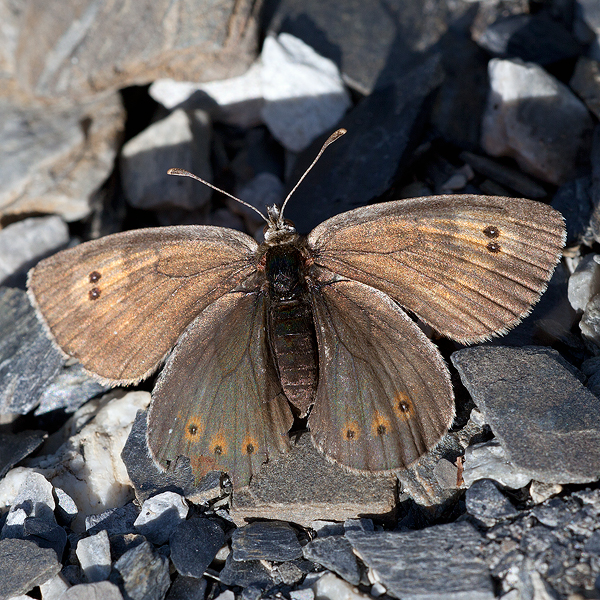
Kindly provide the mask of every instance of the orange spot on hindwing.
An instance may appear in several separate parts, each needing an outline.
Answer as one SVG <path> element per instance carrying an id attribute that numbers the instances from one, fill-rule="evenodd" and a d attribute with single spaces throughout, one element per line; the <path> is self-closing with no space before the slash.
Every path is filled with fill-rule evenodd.
<path id="1" fill-rule="evenodd" d="M 196 443 L 202 431 L 202 425 L 201 420 L 197 417 L 191 417 L 187 422 L 185 426 L 185 437 L 187 441 L 192 443 Z"/>
<path id="2" fill-rule="evenodd" d="M 415 413 L 413 404 L 408 395 L 400 391 L 396 396 L 393 401 L 393 408 L 396 415 L 399 419 L 405 421 L 413 418 Z"/>
<path id="3" fill-rule="evenodd" d="M 221 456 L 227 455 L 228 451 L 228 445 L 226 441 L 225 435 L 221 432 L 219 432 L 211 439 L 210 446 L 211 451 L 217 461 Z"/>
<path id="4" fill-rule="evenodd" d="M 358 440 L 360 436 L 360 429 L 356 423 L 352 422 L 349 422 L 343 425 L 343 439 L 350 442 L 354 442 Z"/>
<path id="5" fill-rule="evenodd" d="M 242 444 L 242 453 L 248 456 L 254 455 L 258 450 L 259 446 L 257 440 L 251 436 L 246 436 Z"/>
<path id="6" fill-rule="evenodd" d="M 382 437 L 390 432 L 390 423 L 389 419 L 380 413 L 376 411 L 375 412 L 371 427 L 372 427 L 372 432 L 374 437 Z"/>

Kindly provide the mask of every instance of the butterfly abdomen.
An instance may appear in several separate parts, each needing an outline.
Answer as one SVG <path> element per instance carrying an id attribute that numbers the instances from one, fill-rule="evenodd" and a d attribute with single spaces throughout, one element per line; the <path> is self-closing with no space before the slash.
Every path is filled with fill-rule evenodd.
<path id="1" fill-rule="evenodd" d="M 269 249 L 266 256 L 266 275 L 268 283 L 269 310 L 268 321 L 270 343 L 283 390 L 286 396 L 303 417 L 314 400 L 318 377 L 316 336 L 311 306 L 308 300 L 303 272 L 304 259 L 300 250 L 292 244 L 275 246 Z"/>

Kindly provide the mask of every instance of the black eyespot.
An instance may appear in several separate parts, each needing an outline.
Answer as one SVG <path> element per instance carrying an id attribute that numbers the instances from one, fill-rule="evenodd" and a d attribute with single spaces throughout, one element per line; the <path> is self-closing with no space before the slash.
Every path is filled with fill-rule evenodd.
<path id="1" fill-rule="evenodd" d="M 346 432 L 346 438 L 349 439 L 354 439 L 356 435 L 356 432 L 353 430 L 352 429 L 348 429 Z"/>
<path id="2" fill-rule="evenodd" d="M 253 444 L 249 443 L 246 447 L 246 453 L 248 454 L 252 454 L 255 452 L 255 448 Z"/>
<path id="3" fill-rule="evenodd" d="M 196 435 L 198 432 L 198 427 L 194 424 L 190 424 L 188 427 L 188 432 L 192 435 Z"/>
<path id="4" fill-rule="evenodd" d="M 378 424 L 376 431 L 377 431 L 377 435 L 381 436 L 385 435 L 387 430 L 385 425 L 380 424 L 379 426 Z"/>
<path id="5" fill-rule="evenodd" d="M 401 412 L 405 412 L 405 413 L 410 411 L 410 407 L 407 401 L 399 401 L 398 404 L 398 408 Z"/>
<path id="6" fill-rule="evenodd" d="M 491 225 L 483 229 L 483 233 L 489 238 L 495 238 L 499 237 L 500 233 L 499 229 L 495 226 Z"/>
<path id="7" fill-rule="evenodd" d="M 101 292 L 99 288 L 95 287 L 90 290 L 88 294 L 90 300 L 95 300 L 99 298 L 101 294 Z"/>
<path id="8" fill-rule="evenodd" d="M 496 253 L 500 252 L 501 248 L 500 244 L 496 242 L 489 242 L 486 247 L 488 251 L 492 253 Z"/>
<path id="9" fill-rule="evenodd" d="M 89 275 L 89 282 L 91 283 L 95 283 L 99 281 L 101 277 L 101 274 L 97 271 L 92 271 Z"/>
<path id="10" fill-rule="evenodd" d="M 214 453 L 217 455 L 222 455 L 223 453 L 223 449 L 221 446 L 217 445 L 214 449 Z"/>

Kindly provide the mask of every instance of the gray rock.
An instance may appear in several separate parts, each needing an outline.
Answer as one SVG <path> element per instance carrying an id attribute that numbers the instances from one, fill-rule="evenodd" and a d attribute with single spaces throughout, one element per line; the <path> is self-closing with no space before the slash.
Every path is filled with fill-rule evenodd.
<path id="1" fill-rule="evenodd" d="M 295 562 L 285 562 L 273 568 L 281 582 L 285 585 L 291 586 L 297 583 L 304 577 L 305 573 Z"/>
<path id="2" fill-rule="evenodd" d="M 586 389 L 574 374 L 574 369 L 557 352 L 541 348 L 516 348 L 481 346 L 454 352 L 451 360 L 459 372 L 461 379 L 515 466 L 531 477 L 546 483 L 582 483 L 597 480 L 600 476 L 600 400 Z M 539 381 L 545 382 L 540 388 Z"/>
<path id="3" fill-rule="evenodd" d="M 573 90 L 584 102 L 590 111 L 600 120 L 600 66 L 597 60 L 592 60 L 584 56 L 579 56 L 577 63 L 569 84 Z"/>
<path id="4" fill-rule="evenodd" d="M 596 60 L 600 60 L 600 10 L 595 0 L 576 0 L 576 9 L 578 18 L 586 25 L 586 32 L 585 43 L 591 43 L 590 52 L 591 57 Z M 590 37 L 587 36 L 591 33 Z"/>
<path id="5" fill-rule="evenodd" d="M 11 413 L 26 414 L 36 407 L 40 397 L 47 385 L 59 371 L 65 360 L 43 330 L 25 293 L 18 289 L 0 288 L 0 413 Z"/>
<path id="6" fill-rule="evenodd" d="M 564 488 L 559 484 L 548 484 L 536 481 L 532 481 L 529 491 L 531 499 L 533 503 L 539 504 L 559 494 Z"/>
<path id="7" fill-rule="evenodd" d="M 46 548 L 41 548 L 31 540 L 3 539 L 0 542 L 0 571 L 2 575 L 0 579 L 0 598 L 6 599 L 23 594 L 35 587 L 44 583 L 53 577 L 60 571 L 61 565 L 57 560 L 56 554 L 53 550 Z"/>
<path id="8" fill-rule="evenodd" d="M 273 521 L 257 521 L 234 530 L 232 537 L 232 556 L 235 561 L 264 560 L 282 562 L 292 560 L 302 556 L 302 550 L 295 532 L 288 523 Z"/>
<path id="9" fill-rule="evenodd" d="M 533 63 L 526 63 L 516 60 L 492 59 L 489 64 L 490 90 L 487 108 L 482 127 L 482 145 L 488 154 L 495 156 L 509 156 L 514 158 L 523 170 L 551 183 L 559 185 L 578 175 L 579 158 L 589 153 L 593 123 L 585 105 L 564 85 Z"/>
<path id="10" fill-rule="evenodd" d="M 41 517 L 30 517 L 25 519 L 23 525 L 23 537 L 34 542 L 41 548 L 50 548 L 55 551 L 58 559 L 61 560 L 66 546 L 67 538 L 65 530 L 54 521 L 45 516 Z"/>
<path id="11" fill-rule="evenodd" d="M 107 581 L 77 585 L 68 589 L 61 598 L 64 600 L 123 600 L 123 596 L 117 586 Z"/>
<path id="12" fill-rule="evenodd" d="M 179 207 L 188 210 L 198 209 L 207 203 L 213 193 L 210 188 L 190 178 L 166 176 L 168 169 L 174 167 L 185 169 L 210 182 L 212 178 L 210 159 L 211 123 L 208 116 L 205 112 L 198 110 L 188 113 L 179 108 L 165 118 L 151 125 L 124 145 L 121 156 L 121 169 L 125 194 L 129 203 L 136 208 L 149 209 Z"/>
<path id="13" fill-rule="evenodd" d="M 37 449 L 42 443 L 46 437 L 46 433 L 42 431 L 33 431 L 27 430 L 16 434 L 8 433 L 0 433 L 0 480 L 4 477 L 9 470 L 27 456 Z"/>
<path id="14" fill-rule="evenodd" d="M 173 582 L 166 597 L 166 600 L 204 600 L 206 594 L 207 584 L 207 580 L 203 578 L 199 579 L 192 577 L 186 577 L 178 575 Z"/>
<path id="15" fill-rule="evenodd" d="M 68 589 L 70 586 L 65 577 L 60 572 L 57 575 L 40 585 L 40 589 L 42 600 L 59 600 Z"/>
<path id="16" fill-rule="evenodd" d="M 214 559 L 217 553 L 224 544 L 225 540 L 223 529 L 216 523 L 206 518 L 194 518 L 180 524 L 172 533 L 170 539 L 171 559 L 177 570 L 181 575 L 200 579 Z"/>
<path id="17" fill-rule="evenodd" d="M 548 14 L 543 12 L 534 15 L 528 14 L 510 15 L 496 20 L 475 38 L 478 44 L 493 55 L 502 58 L 518 58 L 543 65 L 575 57 L 582 51 L 580 45 L 562 24 L 550 18 Z"/>
<path id="18" fill-rule="evenodd" d="M 360 581 L 360 574 L 357 562 L 350 543 L 344 536 L 330 536 L 313 540 L 303 547 L 303 554 L 306 559 L 321 565 L 327 569 L 336 573 L 341 577 L 353 585 L 358 585 Z"/>
<path id="19" fill-rule="evenodd" d="M 460 154 L 460 158 L 468 164 L 476 171 L 513 190 L 524 197 L 535 199 L 544 198 L 547 194 L 544 188 L 519 171 L 506 166 L 492 159 L 469 152 L 465 151 Z"/>
<path id="20" fill-rule="evenodd" d="M 407 72 L 402 79 L 386 87 L 376 90 L 357 104 L 338 124 L 349 132 L 330 146 L 295 193 L 286 210 L 286 215 L 296 226 L 299 232 L 307 232 L 327 218 L 346 210 L 367 204 L 372 199 L 386 192 L 402 173 L 412 155 L 412 144 L 416 143 L 424 110 L 428 107 L 426 100 L 441 83 L 443 78 L 439 55 L 435 55 Z M 319 139 L 299 156 L 289 180 L 290 190 L 313 160 L 325 139 Z"/>
<path id="21" fill-rule="evenodd" d="M 111 386 L 100 383 L 86 372 L 80 362 L 70 365 L 65 365 L 45 388 L 39 399 L 39 404 L 34 414 L 38 415 L 61 409 L 68 413 L 74 412 L 90 399 L 95 397 L 109 390 Z"/>
<path id="22" fill-rule="evenodd" d="M 141 504 L 150 497 L 167 490 L 180 492 L 189 500 L 197 504 L 215 499 L 222 495 L 221 476 L 220 472 L 211 472 L 198 483 L 195 482 L 189 459 L 185 458 L 176 461 L 171 470 L 162 471 L 151 458 L 148 449 L 146 438 L 147 424 L 146 411 L 140 411 L 136 416 L 128 438 L 121 454 L 121 458 L 125 464 L 129 477 L 135 489 L 137 499 Z"/>
<path id="23" fill-rule="evenodd" d="M 588 359 L 583 362 L 580 367 L 581 371 L 587 378 L 586 386 L 591 392 L 600 397 L 600 357 L 596 356 Z"/>
<path id="24" fill-rule="evenodd" d="M 4 284 L 9 276 L 19 273 L 23 274 L 39 260 L 67 245 L 69 238 L 69 232 L 66 223 L 58 216 L 49 216 L 45 217 L 34 217 L 22 220 L 7 226 L 0 231 L 0 284 Z M 12 277 L 10 281 L 16 285 L 21 284 Z"/>
<path id="25" fill-rule="evenodd" d="M 134 523 L 139 514 L 139 509 L 131 502 L 124 506 L 108 510 L 96 515 L 88 515 L 85 519 L 85 529 L 91 536 L 105 529 L 109 536 L 120 534 L 132 533 L 134 530 Z"/>
<path id="26" fill-rule="evenodd" d="M 579 324 L 584 339 L 590 342 L 593 347 L 600 347 L 600 294 L 597 294 L 590 299 L 586 305 L 583 315 Z"/>
<path id="27" fill-rule="evenodd" d="M 579 263 L 574 273 L 569 277 L 568 290 L 568 296 L 571 306 L 578 311 L 584 311 L 589 301 L 600 292 L 600 265 L 598 262 L 600 255 L 592 254 L 587 254 Z"/>
<path id="28" fill-rule="evenodd" d="M 90 200 L 111 172 L 124 123 L 124 114 L 119 95 L 115 93 L 77 104 L 60 103 L 52 106 L 25 106 L 17 101 L 13 104 L 0 101 L 0 122 L 6 124 L 0 132 L 0 214 L 17 215 L 37 213 L 58 214 L 68 221 L 81 219 L 90 213 Z M 44 44 L 27 44 L 33 48 Z M 30 30 L 27 35 L 34 35 Z"/>
<path id="29" fill-rule="evenodd" d="M 161 545 L 167 542 L 172 532 L 186 517 L 188 513 L 188 506 L 184 498 L 180 495 L 173 492 L 164 492 L 150 498 L 143 503 L 141 511 L 134 524 L 134 526 L 138 532 L 145 536 L 148 540 L 157 545 Z"/>
<path id="30" fill-rule="evenodd" d="M 149 542 L 143 542 L 121 556 L 114 565 L 109 581 L 119 586 L 125 598 L 132 600 L 163 600 L 171 583 L 169 575 L 169 562 L 167 558 L 155 552 L 153 548 Z"/>
<path id="31" fill-rule="evenodd" d="M 76 554 L 85 577 L 88 582 L 93 583 L 107 580 L 110 574 L 111 568 L 111 557 L 110 544 L 107 531 L 103 530 L 96 534 L 79 540 L 76 549 Z"/>
<path id="32" fill-rule="evenodd" d="M 512 517 L 517 515 L 517 511 L 508 499 L 501 492 L 492 480 L 488 479 L 482 479 L 473 483 L 471 487 L 467 489 L 465 497 L 467 512 L 476 518 L 484 524 L 489 526 L 499 520 Z"/>
<path id="33" fill-rule="evenodd" d="M 462 599 L 485 600 L 494 598 L 493 584 L 479 548 L 482 542 L 482 536 L 467 522 L 440 525 L 417 531 L 395 532 L 371 532 L 347 531 L 346 535 L 358 555 L 370 569 L 376 579 L 384 585 L 389 595 L 402 600 L 424 599 L 455 600 Z"/>
<path id="34" fill-rule="evenodd" d="M 583 176 L 567 182 L 560 187 L 555 194 L 551 203 L 551 206 L 560 212 L 564 217 L 566 222 L 567 236 L 567 245 L 578 243 L 584 236 L 589 225 L 593 209 L 591 193 L 591 176 Z"/>
<path id="35" fill-rule="evenodd" d="M 59 14 L 45 4 L 39 6 L 27 5 L 23 10 L 15 51 L 14 68 L 19 84 L 32 95 L 43 96 L 80 98 L 137 84 L 142 85 L 159 77 L 168 75 L 180 80 L 201 81 L 223 78 L 244 72 L 254 58 L 258 25 L 252 3 L 240 5 L 232 0 L 219 0 L 211 4 L 176 2 L 154 0 L 142 4 L 115 6 L 87 2 L 83 4 L 73 1 L 62 4 Z M 120 40 L 127 43 L 107 43 L 107 40 Z M 36 39 L 38 43 L 26 43 Z"/>
<path id="36" fill-rule="evenodd" d="M 239 586 L 244 588 L 251 587 L 255 587 L 263 590 L 271 587 L 275 584 L 272 574 L 261 561 L 234 561 L 231 553 L 227 558 L 225 565 L 219 574 L 219 578 L 222 583 L 229 586 Z"/>
<path id="37" fill-rule="evenodd" d="M 304 434 L 299 438 L 291 451 L 264 465 L 258 475 L 254 476 L 248 489 L 237 491 L 233 498 L 231 516 L 237 525 L 244 525 L 247 519 L 259 518 L 286 521 L 309 527 L 311 522 L 317 519 L 325 519 L 342 521 L 360 514 L 390 517 L 395 510 L 396 480 L 393 476 L 370 478 L 351 473 L 327 461 L 312 445 L 309 435 Z"/>
<path id="38" fill-rule="evenodd" d="M 291 600 L 314 600 L 315 597 L 314 592 L 310 587 L 305 589 L 293 590 L 289 593 Z"/>

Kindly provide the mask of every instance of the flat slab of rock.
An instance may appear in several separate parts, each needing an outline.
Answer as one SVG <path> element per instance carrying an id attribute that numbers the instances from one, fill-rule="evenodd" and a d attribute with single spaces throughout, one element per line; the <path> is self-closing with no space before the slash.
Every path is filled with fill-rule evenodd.
<path id="1" fill-rule="evenodd" d="M 586 483 L 600 479 L 600 399 L 590 392 L 574 374 L 574 368 L 555 351 L 544 348 L 531 347 L 519 348 L 481 346 L 457 351 L 452 356 L 452 362 L 459 372 L 462 381 L 505 450 L 510 461 L 519 469 L 532 478 L 545 483 Z"/>
<path id="2" fill-rule="evenodd" d="M 395 532 L 368 532 L 350 529 L 345 533 L 356 553 L 371 570 L 371 575 L 385 587 L 389 595 L 404 600 L 491 600 L 495 597 L 491 577 L 479 549 L 483 539 L 477 530 L 467 522 L 440 525 L 417 531 Z"/>
<path id="3" fill-rule="evenodd" d="M 295 532 L 288 523 L 273 521 L 255 522 L 235 530 L 232 537 L 232 556 L 235 561 L 264 560 L 283 562 L 296 559 L 302 556 L 302 549 Z"/>
<path id="4" fill-rule="evenodd" d="M 329 462 L 313 447 L 308 434 L 303 434 L 289 453 L 281 456 L 265 465 L 246 489 L 234 492 L 231 515 L 236 524 L 243 525 L 250 519 L 255 518 L 279 520 L 296 523 L 308 527 L 315 520 L 331 520 L 342 521 L 359 516 L 377 516 L 381 518 L 393 518 L 396 504 L 396 478 L 392 476 L 380 477 L 367 477 L 351 473 Z"/>

